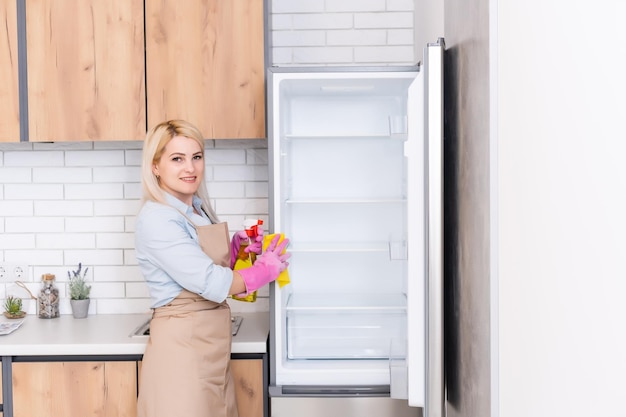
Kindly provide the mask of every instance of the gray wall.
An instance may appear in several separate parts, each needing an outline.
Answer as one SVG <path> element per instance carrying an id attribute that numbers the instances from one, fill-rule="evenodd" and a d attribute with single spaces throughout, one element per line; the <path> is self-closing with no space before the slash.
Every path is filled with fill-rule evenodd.
<path id="1" fill-rule="evenodd" d="M 489 0 L 445 0 L 444 29 L 446 45 L 444 92 L 445 112 L 444 142 L 445 200 L 444 218 L 445 237 L 446 366 L 448 398 L 447 417 L 487 417 L 491 415 L 490 320 L 490 205 L 489 58 Z"/>

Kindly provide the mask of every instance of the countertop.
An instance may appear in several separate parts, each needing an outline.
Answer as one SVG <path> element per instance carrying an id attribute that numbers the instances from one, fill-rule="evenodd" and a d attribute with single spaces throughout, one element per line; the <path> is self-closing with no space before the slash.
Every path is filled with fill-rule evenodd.
<path id="1" fill-rule="evenodd" d="M 110 315 L 91 315 L 84 319 L 76 319 L 71 315 L 63 315 L 54 319 L 40 319 L 34 315 L 26 316 L 22 325 L 10 335 L 0 335 L 0 356 L 77 355 L 143 355 L 148 336 L 132 336 L 132 333 L 150 318 L 150 314 L 128 314 Z M 267 349 L 266 343 L 269 332 L 269 313 L 234 313 L 243 319 L 237 335 L 233 337 L 232 353 L 266 353 Z M 8 321 L 3 317 L 0 321 Z"/>

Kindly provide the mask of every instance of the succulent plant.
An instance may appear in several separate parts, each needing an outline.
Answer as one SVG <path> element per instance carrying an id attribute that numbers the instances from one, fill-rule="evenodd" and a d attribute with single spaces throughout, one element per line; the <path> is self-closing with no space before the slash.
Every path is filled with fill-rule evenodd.
<path id="1" fill-rule="evenodd" d="M 10 295 L 6 298 L 4 306 L 5 310 L 8 315 L 13 316 L 17 316 L 22 314 L 22 299 Z"/>

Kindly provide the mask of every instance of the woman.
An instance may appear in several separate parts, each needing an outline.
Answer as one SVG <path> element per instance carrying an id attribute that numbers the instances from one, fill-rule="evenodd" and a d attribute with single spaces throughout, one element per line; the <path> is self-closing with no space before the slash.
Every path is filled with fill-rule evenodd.
<path id="1" fill-rule="evenodd" d="M 204 177 L 204 140 L 198 129 L 183 120 L 172 120 L 157 125 L 148 132 L 144 145 L 142 164 L 143 205 L 136 221 L 136 256 L 150 293 L 153 311 L 150 337 L 143 357 L 138 402 L 138 417 L 180 416 L 193 417 L 237 417 L 234 389 L 229 367 L 231 342 L 231 313 L 225 299 L 232 294 L 247 294 L 276 279 L 287 266 L 288 254 L 283 254 L 287 239 L 278 245 L 278 236 L 258 258 L 252 267 L 234 272 L 231 268 L 229 250 L 237 251 L 242 234 L 238 232 L 229 244 L 227 227 L 219 221 L 209 202 Z M 252 249 L 260 254 L 260 240 Z"/>

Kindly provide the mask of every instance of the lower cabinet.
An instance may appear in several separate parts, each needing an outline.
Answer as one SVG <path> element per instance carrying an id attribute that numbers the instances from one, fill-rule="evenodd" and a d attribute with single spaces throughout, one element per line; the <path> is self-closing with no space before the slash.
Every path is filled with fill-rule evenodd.
<path id="1" fill-rule="evenodd" d="M 13 363 L 13 417 L 99 416 L 106 417 L 136 417 L 137 377 L 137 363 L 133 361 L 116 361 L 84 362 L 35 362 Z"/>
<path id="2" fill-rule="evenodd" d="M 236 393 L 238 409 L 240 417 L 263 417 L 265 414 L 267 395 L 265 391 L 263 363 L 263 359 L 233 359 L 231 362 L 231 369 L 236 388 Z"/>
<path id="3" fill-rule="evenodd" d="M 7 410 L 8 416 L 19 417 L 57 417 L 61 416 L 94 417 L 137 417 L 137 394 L 141 382 L 139 378 L 141 367 L 140 357 L 136 357 L 131 360 L 90 360 L 48 361 L 49 358 L 38 360 L 18 360 L 11 363 L 12 399 L 11 406 L 12 414 Z M 268 417 L 267 372 L 267 354 L 233 354 L 231 365 L 240 417 Z M 0 377 L 0 404 L 2 404 L 2 386 Z M 0 409 L 0 417 L 5 415 Z"/>

